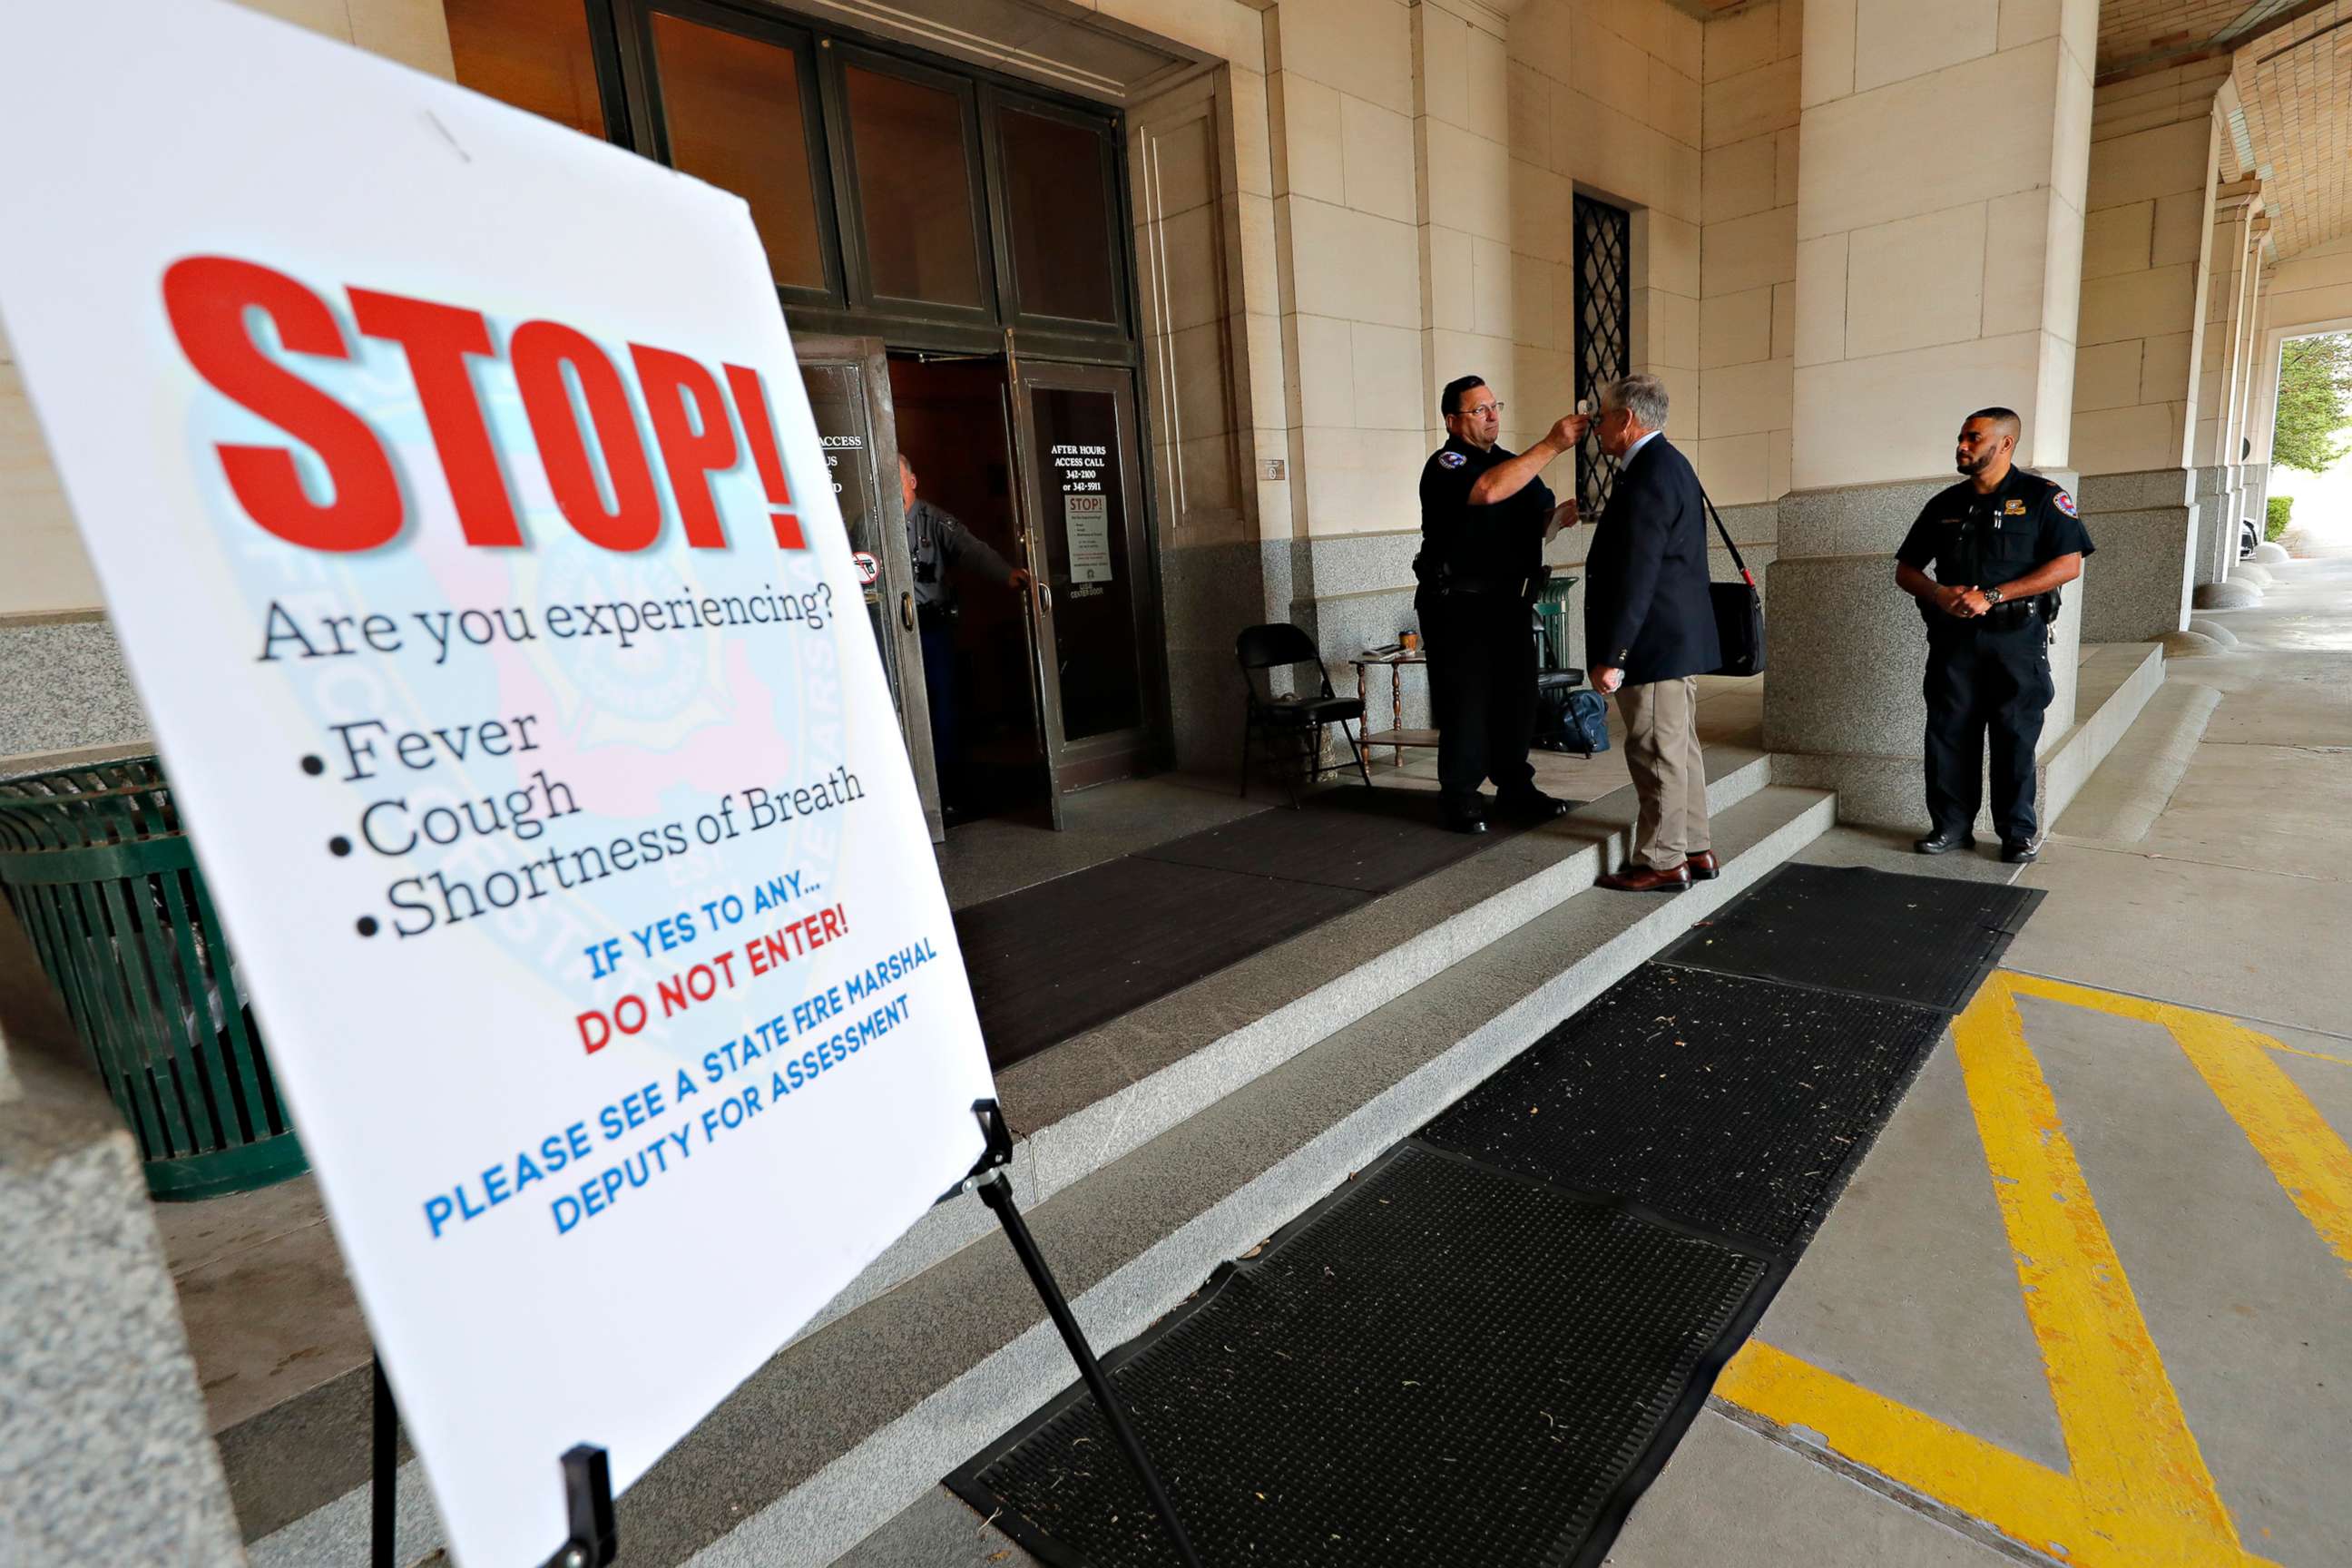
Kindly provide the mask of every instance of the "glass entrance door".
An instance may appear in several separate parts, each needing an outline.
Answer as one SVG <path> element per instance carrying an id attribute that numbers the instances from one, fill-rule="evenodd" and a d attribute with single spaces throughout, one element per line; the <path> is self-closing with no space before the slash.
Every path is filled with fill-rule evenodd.
<path id="1" fill-rule="evenodd" d="M 885 349 L 878 339 L 802 336 L 794 342 L 802 374 L 864 591 L 866 605 L 933 843 L 943 842 L 945 832 L 919 637 L 898 467 L 898 452 Z"/>
<path id="2" fill-rule="evenodd" d="M 1149 762 L 1150 736 L 1165 727 L 1155 710 L 1165 683 L 1160 679 L 1156 578 L 1148 543 L 1140 489 L 1134 377 L 1128 369 L 1023 362 L 1013 370 L 1013 388 L 1028 564 L 1038 587 L 1034 598 L 1047 752 L 1055 793 L 1136 773 Z"/>

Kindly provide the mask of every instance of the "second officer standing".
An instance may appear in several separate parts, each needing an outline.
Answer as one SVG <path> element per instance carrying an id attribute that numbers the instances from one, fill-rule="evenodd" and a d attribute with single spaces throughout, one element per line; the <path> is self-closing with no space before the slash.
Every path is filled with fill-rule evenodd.
<path id="1" fill-rule="evenodd" d="M 2030 863 L 2037 855 L 2036 750 L 2054 684 L 2048 654 L 2063 584 L 2077 578 L 2093 545 L 2071 496 L 2059 486 L 2012 463 L 2022 426 L 2016 412 L 1991 406 L 1968 416 L 1956 441 L 1956 467 L 1966 478 L 1930 500 L 1897 552 L 1896 584 L 1917 600 L 1930 639 L 1926 675 L 1925 783 L 1931 831 L 1915 847 L 1930 856 L 1971 845 L 1989 738 L 1992 816 L 2007 863 Z"/>
<path id="2" fill-rule="evenodd" d="M 1481 783 L 1494 780 L 1496 810 L 1516 817 L 1542 818 L 1565 814 L 1570 805 L 1537 789 L 1528 756 L 1535 723 L 1537 669 L 1530 610 L 1538 587 L 1543 542 L 1575 518 L 1575 502 L 1557 504 L 1539 473 L 1581 437 L 1587 420 L 1576 416 L 1561 418 L 1524 455 L 1497 447 L 1502 406 L 1480 376 L 1464 376 L 1445 385 L 1440 404 L 1449 438 L 1427 461 L 1419 485 L 1423 543 L 1413 565 L 1419 584 L 1414 604 L 1426 641 L 1432 700 L 1438 729 L 1440 790 L 1445 824 L 1457 831 L 1478 834 L 1486 828 Z"/>

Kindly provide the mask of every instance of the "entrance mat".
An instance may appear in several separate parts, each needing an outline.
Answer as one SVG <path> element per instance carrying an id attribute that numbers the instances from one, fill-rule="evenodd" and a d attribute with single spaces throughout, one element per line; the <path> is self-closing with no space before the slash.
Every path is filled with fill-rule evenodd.
<path id="1" fill-rule="evenodd" d="M 1203 1563 L 1221 1568 L 1583 1568 L 1602 1554 L 1641 1483 L 1698 1410 L 1716 1373 L 1760 1314 L 1770 1263 L 1673 1226 L 1407 1142 L 1296 1221 L 1251 1260 L 1227 1267 L 1196 1300 L 1107 1361 Z M 1175 1561 L 1094 1403 L 1076 1386 L 950 1478 L 949 1486 L 1029 1550 L 1057 1568 L 1160 1568 Z"/>
<path id="2" fill-rule="evenodd" d="M 1946 1028 L 1946 1016 L 1930 1008 L 1651 963 L 1641 967 L 1439 1116 L 1421 1137 L 1491 1166 L 1582 1190 L 1627 1197 L 1693 1226 L 1790 1259 L 1810 1237 Z"/>
<path id="3" fill-rule="evenodd" d="M 1927 1005 L 1954 1015 L 1964 1007 L 2044 895 L 2041 890 L 1977 881 L 1893 874 L 1864 868 L 1790 864 L 1780 869 L 1662 954 L 1664 962 Z"/>
<path id="4" fill-rule="evenodd" d="M 1190 835 L 1141 852 L 1141 858 L 1343 888 L 1376 894 L 1392 891 L 1492 846 L 1517 827 L 1497 814 L 1487 835 L 1469 837 L 1442 826 L 1436 795 L 1432 792 L 1346 786 L 1309 796 L 1296 812 L 1277 808 Z"/>
<path id="5" fill-rule="evenodd" d="M 1134 1009 L 1370 900 L 1371 894 L 1128 856 L 956 911 L 955 923 L 990 1060 L 999 1069 Z"/>
<path id="6" fill-rule="evenodd" d="M 991 1062 L 1001 1068 L 1152 1001 L 1495 845 L 1509 829 L 1466 837 L 1442 828 L 1434 793 L 1349 787 L 1318 793 L 1296 811 L 1277 807 L 958 910 L 955 922 Z"/>

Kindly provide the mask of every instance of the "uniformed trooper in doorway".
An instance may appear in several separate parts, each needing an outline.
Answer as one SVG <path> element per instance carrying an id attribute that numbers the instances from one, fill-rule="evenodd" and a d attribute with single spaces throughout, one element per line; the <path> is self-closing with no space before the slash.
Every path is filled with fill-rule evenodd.
<path id="1" fill-rule="evenodd" d="M 1898 550 L 1895 581 L 1916 600 L 1928 629 L 1925 773 L 1930 831 L 1915 847 L 1933 856 L 1972 845 L 1987 732 L 1990 736 L 1992 814 L 2006 863 L 2030 863 L 2037 855 L 2035 751 L 2054 687 L 2048 655 L 2063 585 L 2079 577 L 2083 559 L 2095 549 L 2070 495 L 2053 482 L 2014 466 L 2012 458 L 2022 427 L 2013 410 L 1993 406 L 1969 416 L 1957 439 L 1957 468 L 1968 478 L 1931 499 Z"/>
<path id="2" fill-rule="evenodd" d="M 956 665 L 952 625 L 958 608 L 953 572 L 969 571 L 1016 591 L 1024 591 L 1033 580 L 1025 568 L 1014 567 L 952 515 L 918 497 L 918 476 L 903 452 L 899 461 L 909 561 L 918 616 L 934 758 L 944 798 L 957 789 L 961 774 L 960 731 L 957 722 Z"/>
<path id="3" fill-rule="evenodd" d="M 1432 700 L 1438 729 L 1441 802 L 1446 826 L 1459 832 L 1484 833 L 1487 826 L 1480 784 L 1494 780 L 1496 810 L 1517 818 L 1543 819 L 1565 814 L 1570 805 L 1537 789 L 1528 755 L 1536 719 L 1537 673 L 1531 616 L 1544 542 L 1575 521 L 1575 501 L 1559 503 L 1538 476 L 1550 462 L 1575 446 L 1589 422 L 1581 416 L 1563 416 L 1524 455 L 1497 447 L 1502 406 L 1480 376 L 1449 382 L 1440 402 L 1449 439 L 1427 460 L 1419 486 L 1423 540 L 1413 567 L 1419 583 L 1415 605 L 1426 643 Z"/>

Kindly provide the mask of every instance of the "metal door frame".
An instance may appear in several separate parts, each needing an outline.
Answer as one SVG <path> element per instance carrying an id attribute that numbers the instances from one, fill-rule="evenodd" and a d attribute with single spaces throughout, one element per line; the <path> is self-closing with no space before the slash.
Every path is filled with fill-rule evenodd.
<path id="1" fill-rule="evenodd" d="M 887 649 L 877 650 L 896 665 L 899 700 L 898 718 L 932 843 L 944 843 L 945 828 L 929 712 L 929 701 L 907 545 L 904 500 L 896 475 L 899 458 L 886 345 L 880 338 L 809 335 L 794 339 L 795 356 L 803 363 L 855 368 L 863 384 L 866 419 L 866 454 L 879 535 L 881 575 L 877 586 L 886 619 L 897 622 Z"/>
<path id="2" fill-rule="evenodd" d="M 1159 636 L 1158 573 L 1139 448 L 1142 395 L 1134 370 L 1121 366 L 1030 360 L 1008 352 L 1008 390 L 1018 472 L 1015 484 L 1025 560 L 1034 582 L 1031 608 L 1049 784 L 1057 804 L 1062 792 L 1143 773 L 1153 763 L 1166 731 L 1164 648 Z M 1127 540 L 1139 713 L 1137 726 L 1074 741 L 1065 739 L 1045 528 L 1052 525 L 1039 478 L 1032 393 L 1040 389 L 1102 393 L 1113 396 L 1118 447 L 1118 474 Z"/>

